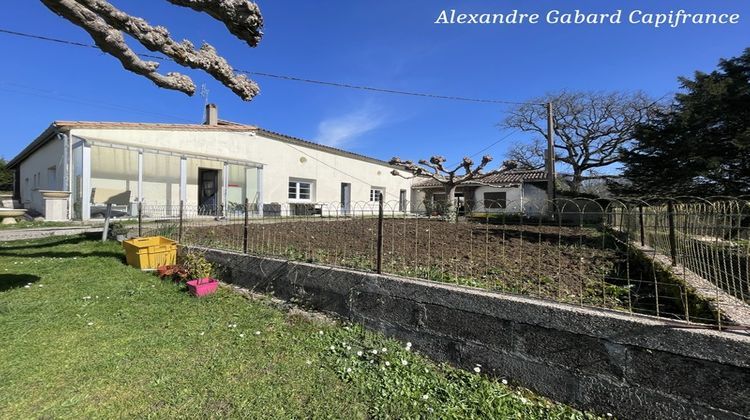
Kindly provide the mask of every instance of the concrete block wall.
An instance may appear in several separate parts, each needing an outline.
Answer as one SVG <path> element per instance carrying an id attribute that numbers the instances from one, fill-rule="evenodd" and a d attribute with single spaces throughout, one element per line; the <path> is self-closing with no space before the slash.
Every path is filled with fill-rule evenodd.
<path id="1" fill-rule="evenodd" d="M 343 317 L 396 338 L 414 343 L 415 349 L 437 360 L 468 368 L 480 363 L 486 373 L 508 378 L 513 383 L 530 388 L 553 399 L 600 413 L 610 413 L 623 418 L 743 418 L 750 416 L 750 335 L 698 329 L 649 317 L 629 315 L 612 311 L 585 308 L 431 282 L 388 276 L 213 250 L 207 250 L 207 257 L 222 268 L 223 280 Z"/>

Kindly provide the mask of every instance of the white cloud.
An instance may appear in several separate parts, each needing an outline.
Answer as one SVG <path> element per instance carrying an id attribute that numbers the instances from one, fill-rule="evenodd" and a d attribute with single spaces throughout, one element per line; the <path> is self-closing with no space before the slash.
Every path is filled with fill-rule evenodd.
<path id="1" fill-rule="evenodd" d="M 382 112 L 368 105 L 344 115 L 327 119 L 320 122 L 318 126 L 318 132 L 316 138 L 317 142 L 324 145 L 335 147 L 341 147 L 348 145 L 359 136 L 375 129 L 386 123 L 386 115 Z"/>

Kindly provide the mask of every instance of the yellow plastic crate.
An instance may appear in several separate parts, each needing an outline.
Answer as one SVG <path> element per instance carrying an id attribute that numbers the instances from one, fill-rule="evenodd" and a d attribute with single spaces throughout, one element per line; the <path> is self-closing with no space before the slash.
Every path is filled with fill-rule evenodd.
<path id="1" fill-rule="evenodd" d="M 167 238 L 159 236 L 135 238 L 129 240 L 123 241 L 123 245 L 126 255 L 127 264 L 133 267 L 143 270 L 150 270 L 165 265 L 172 265 L 176 263 L 177 243 Z"/>

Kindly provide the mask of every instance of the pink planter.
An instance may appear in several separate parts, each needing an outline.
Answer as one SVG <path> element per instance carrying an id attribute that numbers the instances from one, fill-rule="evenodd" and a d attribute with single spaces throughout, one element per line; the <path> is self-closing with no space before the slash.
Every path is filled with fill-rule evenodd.
<path id="1" fill-rule="evenodd" d="M 208 278 L 202 278 L 191 280 L 186 282 L 190 293 L 197 297 L 202 297 L 211 294 L 215 292 L 218 286 L 218 282 L 216 279 Z"/>

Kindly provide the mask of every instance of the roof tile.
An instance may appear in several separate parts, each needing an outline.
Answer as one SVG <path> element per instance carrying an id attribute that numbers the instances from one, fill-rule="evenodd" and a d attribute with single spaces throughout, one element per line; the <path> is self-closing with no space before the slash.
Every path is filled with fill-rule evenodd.
<path id="1" fill-rule="evenodd" d="M 487 176 L 470 181 L 462 185 L 500 184 L 509 184 L 532 181 L 542 181 L 546 180 L 546 172 L 542 170 L 513 170 Z M 439 182 L 431 178 L 421 178 L 413 183 L 412 188 L 423 188 L 438 187 L 442 185 Z"/>
<path id="2" fill-rule="evenodd" d="M 341 149 L 332 147 L 295 137 L 264 129 L 253 125 L 247 125 L 224 120 L 219 120 L 217 125 L 193 124 L 158 123 L 124 122 L 71 121 L 58 120 L 53 122 L 50 127 L 9 162 L 9 166 L 15 167 L 29 155 L 48 141 L 49 135 L 57 129 L 124 129 L 200 131 L 247 132 L 252 132 L 262 134 L 284 142 L 308 147 L 386 166 L 396 167 L 386 161 Z"/>
<path id="3" fill-rule="evenodd" d="M 113 129 L 150 129 L 173 130 L 189 130 L 212 131 L 251 131 L 259 129 L 255 126 L 236 124 L 221 124 L 216 125 L 194 124 L 147 123 L 133 122 L 102 122 L 80 121 L 55 121 L 53 125 L 60 128 L 72 128 Z"/>

